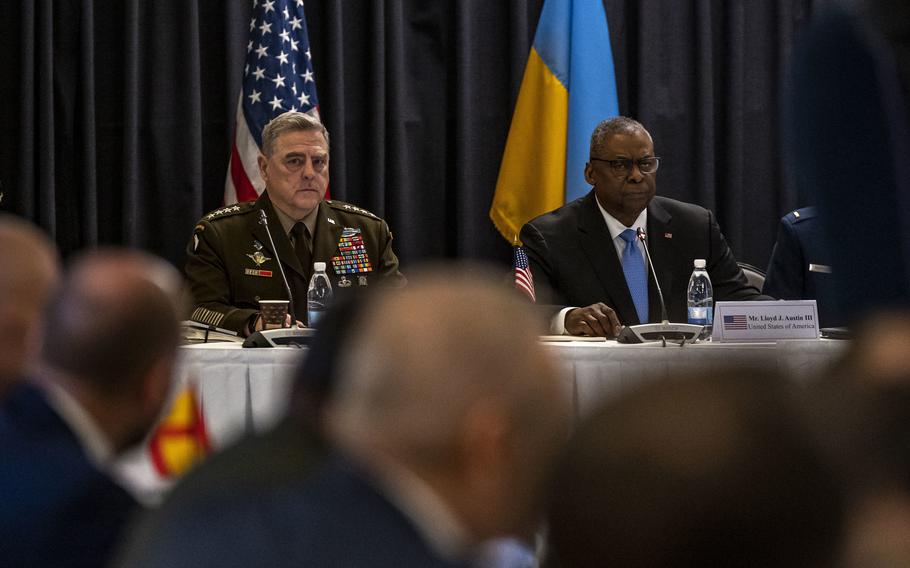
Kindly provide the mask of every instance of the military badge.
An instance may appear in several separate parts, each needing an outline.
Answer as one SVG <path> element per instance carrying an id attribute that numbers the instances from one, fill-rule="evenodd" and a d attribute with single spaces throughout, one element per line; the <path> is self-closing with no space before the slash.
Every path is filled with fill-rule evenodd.
<path id="1" fill-rule="evenodd" d="M 368 282 L 367 277 L 366 275 L 360 275 L 358 278 L 358 284 L 360 287 L 364 287 L 368 286 Z"/>
<path id="2" fill-rule="evenodd" d="M 342 288 L 346 288 L 351 287 L 352 283 L 351 281 L 347 279 L 346 275 L 343 275 L 341 279 L 338 282 L 338 286 Z"/>
<path id="3" fill-rule="evenodd" d="M 274 276 L 272 270 L 265 270 L 246 268 L 244 270 L 244 274 L 249 276 L 270 277 Z"/>
<path id="4" fill-rule="evenodd" d="M 345 227 L 342 232 L 338 245 L 338 254 L 331 259 L 333 268 L 336 274 L 359 274 L 372 272 L 372 267 L 371 262 L 367 254 L 360 228 L 355 228 Z"/>
<path id="5" fill-rule="evenodd" d="M 251 254 L 246 255 L 255 263 L 257 267 L 268 261 L 273 259 L 268 257 L 259 250 Z"/>

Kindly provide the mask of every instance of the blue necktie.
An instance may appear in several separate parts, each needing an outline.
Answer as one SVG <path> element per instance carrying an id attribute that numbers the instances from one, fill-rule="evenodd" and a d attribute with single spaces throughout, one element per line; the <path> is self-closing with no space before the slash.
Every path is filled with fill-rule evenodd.
<path id="1" fill-rule="evenodd" d="M 637 238 L 636 231 L 632 229 L 626 229 L 619 235 L 626 243 L 622 258 L 623 271 L 640 323 L 648 323 L 648 282 L 647 273 L 642 253 L 636 245 Z"/>

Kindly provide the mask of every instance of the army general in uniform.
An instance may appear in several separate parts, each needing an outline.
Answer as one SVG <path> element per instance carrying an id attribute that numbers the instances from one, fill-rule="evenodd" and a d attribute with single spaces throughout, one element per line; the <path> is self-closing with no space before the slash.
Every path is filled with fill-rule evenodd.
<path id="1" fill-rule="evenodd" d="M 329 152 L 328 133 L 318 119 L 303 113 L 291 111 L 275 117 L 263 130 L 259 169 L 267 188 L 256 201 L 224 207 L 203 217 L 196 226 L 188 250 L 186 272 L 194 302 L 193 320 L 247 335 L 262 327 L 258 304 L 259 300 L 284 300 L 288 297 L 278 264 L 283 265 L 293 297 L 293 310 L 298 321 L 305 321 L 307 289 L 314 262 L 323 262 L 336 293 L 343 294 L 377 284 L 404 285 L 404 278 L 398 270 L 398 260 L 392 248 L 392 235 L 385 221 L 365 210 L 343 202 L 324 199 L 329 179 Z M 263 211 L 274 242 L 274 249 L 262 220 Z"/>

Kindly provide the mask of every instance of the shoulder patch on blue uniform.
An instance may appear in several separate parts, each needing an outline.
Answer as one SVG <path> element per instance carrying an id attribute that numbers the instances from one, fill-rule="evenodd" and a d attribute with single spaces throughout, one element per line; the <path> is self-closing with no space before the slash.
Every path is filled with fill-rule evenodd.
<path id="1" fill-rule="evenodd" d="M 793 211 L 786 216 L 791 223 L 798 223 L 808 219 L 814 218 L 817 214 L 814 207 L 807 207 L 799 209 Z"/>

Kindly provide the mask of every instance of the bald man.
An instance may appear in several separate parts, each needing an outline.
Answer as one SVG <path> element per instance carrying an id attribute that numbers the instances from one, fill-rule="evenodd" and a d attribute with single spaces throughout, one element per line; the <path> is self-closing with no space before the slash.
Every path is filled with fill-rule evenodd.
<path id="1" fill-rule="evenodd" d="M 463 561 L 481 541 L 503 536 L 528 534 L 536 524 L 542 484 L 568 431 L 570 413 L 566 390 L 535 335 L 537 321 L 524 306 L 489 282 L 466 276 L 453 279 L 451 269 L 422 276 L 407 294 L 388 295 L 377 304 L 351 344 L 359 347 L 348 360 L 339 392 L 329 410 L 329 432 L 368 483 L 362 503 L 355 502 L 327 533 L 339 546 L 330 559 L 347 565 L 347 552 L 341 544 L 352 535 L 347 523 L 364 523 L 357 529 L 369 533 L 370 516 L 358 514 L 359 507 L 370 511 L 371 498 L 387 499 L 389 516 L 376 513 L 376 523 L 392 523 L 392 512 L 402 513 L 420 538 L 408 543 L 404 535 L 390 549 L 422 542 L 438 557 Z M 343 472 L 339 478 L 356 487 L 358 478 L 345 480 Z"/>
<path id="2" fill-rule="evenodd" d="M 39 332 L 42 313 L 51 291 L 58 279 L 59 267 L 58 255 L 52 242 L 36 227 L 23 219 L 0 213 L 0 323 L 0 400 L 13 382 L 23 375 L 27 366 L 37 353 Z"/>
<path id="3" fill-rule="evenodd" d="M 493 281 L 463 275 L 450 267 L 440 272 L 416 276 L 405 290 L 382 290 L 360 314 L 357 324 L 343 340 L 339 383 L 326 408 L 325 433 L 336 451 L 320 469 L 308 476 L 243 497 L 225 495 L 177 521 L 182 537 L 156 548 L 153 562 L 125 565 L 146 567 L 235 566 L 383 566 L 432 568 L 469 565 L 478 543 L 500 535 L 531 533 L 537 522 L 543 483 L 568 431 L 570 413 L 566 389 L 535 335 L 536 323 L 526 304 Z"/>
<path id="4" fill-rule="evenodd" d="M 38 370 L 12 388 L 0 408 L 0 541 L 3 562 L 15 566 L 103 566 L 136 502 L 107 473 L 113 458 L 142 440 L 157 418 L 169 392 L 183 309 L 180 304 L 181 277 L 177 271 L 162 260 L 136 252 L 112 250 L 91 253 L 76 261 L 48 307 Z"/>

